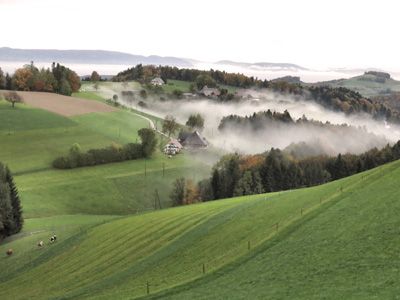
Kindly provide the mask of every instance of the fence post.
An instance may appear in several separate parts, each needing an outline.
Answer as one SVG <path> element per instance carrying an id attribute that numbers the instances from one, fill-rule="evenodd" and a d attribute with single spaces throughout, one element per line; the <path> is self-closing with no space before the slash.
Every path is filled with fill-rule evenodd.
<path id="1" fill-rule="evenodd" d="M 149 288 L 149 283 L 147 281 L 147 294 L 148 296 L 150 291 Z"/>
<path id="2" fill-rule="evenodd" d="M 248 250 L 250 250 L 250 241 L 248 241 Z"/>
<path id="3" fill-rule="evenodd" d="M 205 273 L 205 264 L 203 262 L 203 276 Z"/>

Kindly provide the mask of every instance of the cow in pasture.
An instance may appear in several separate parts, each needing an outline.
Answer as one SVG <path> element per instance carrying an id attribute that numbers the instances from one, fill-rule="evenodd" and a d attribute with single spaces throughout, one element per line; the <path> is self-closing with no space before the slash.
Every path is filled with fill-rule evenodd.
<path id="1" fill-rule="evenodd" d="M 7 256 L 8 256 L 12 255 L 13 251 L 14 250 L 10 249 L 6 252 Z"/>
<path id="2" fill-rule="evenodd" d="M 43 245 L 43 241 L 39 241 L 41 242 L 37 244 L 38 247 L 42 247 Z"/>
<path id="3" fill-rule="evenodd" d="M 52 242 L 56 241 L 57 237 L 56 239 L 56 235 L 54 235 L 54 236 L 50 238 L 51 243 L 54 243 Z"/>

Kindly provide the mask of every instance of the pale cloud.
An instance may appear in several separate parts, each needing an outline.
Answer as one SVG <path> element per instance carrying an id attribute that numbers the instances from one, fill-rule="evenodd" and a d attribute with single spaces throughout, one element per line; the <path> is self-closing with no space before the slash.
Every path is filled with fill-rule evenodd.
<path id="1" fill-rule="evenodd" d="M 2 14 L 2 24 L 7 24 L 7 30 L 3 30 L 0 47 L 28 48 L 33 49 L 97 49 L 127 52 L 132 54 L 186 57 L 211 62 L 225 59 L 249 62 L 282 62 L 293 63 L 308 67 L 373 67 L 387 69 L 400 69 L 400 62 L 396 57 L 400 49 L 396 40 L 397 18 L 397 4 L 395 0 L 369 1 L 339 0 L 331 1 L 304 0 L 270 1 L 218 1 L 204 0 L 200 2 L 191 2 L 180 0 L 163 1 L 159 0 L 148 1 L 58 0 L 0 0 L 0 10 Z"/>

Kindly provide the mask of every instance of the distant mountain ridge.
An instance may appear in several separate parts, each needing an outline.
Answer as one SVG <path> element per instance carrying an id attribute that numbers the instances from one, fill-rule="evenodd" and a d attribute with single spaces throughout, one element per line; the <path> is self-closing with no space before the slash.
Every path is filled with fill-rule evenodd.
<path id="1" fill-rule="evenodd" d="M 187 68 L 191 68 L 195 66 L 188 60 L 174 57 L 164 57 L 153 55 L 148 57 L 139 55 L 134 55 L 126 53 L 113 51 L 99 50 L 64 50 L 42 49 L 15 49 L 6 47 L 2 47 L 0 50 L 0 61 L 18 62 L 22 61 L 31 62 L 29 61 L 52 62 L 90 64 L 119 64 L 130 65 L 142 64 L 146 65 L 150 64 L 159 65 L 168 65 Z"/>
<path id="2" fill-rule="evenodd" d="M 122 52 L 102 50 L 66 50 L 44 49 L 18 49 L 6 47 L 0 47 L 0 61 L 15 62 L 54 62 L 67 63 L 90 64 L 103 64 L 126 65 L 135 65 L 139 64 L 148 65 L 165 65 L 174 66 L 182 68 L 196 68 L 196 64 L 201 63 L 201 61 L 187 58 L 165 57 L 154 55 L 149 56 L 135 55 Z M 215 62 L 216 65 L 226 65 L 245 68 L 263 68 L 271 70 L 282 70 L 291 71 L 300 70 L 307 71 L 308 69 L 295 64 L 285 63 L 279 63 L 261 62 L 253 63 L 237 62 L 226 60 Z"/>

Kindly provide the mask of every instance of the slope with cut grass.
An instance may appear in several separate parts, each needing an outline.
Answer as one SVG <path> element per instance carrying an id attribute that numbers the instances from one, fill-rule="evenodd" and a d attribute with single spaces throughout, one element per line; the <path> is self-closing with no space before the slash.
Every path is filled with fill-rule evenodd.
<path id="1" fill-rule="evenodd" d="M 0 260 L 0 265 L 14 261 L 18 266 L 7 272 L 0 280 L 0 299 L 6 295 L 15 299 L 28 299 L 37 292 L 47 299 L 132 299 L 140 297 L 159 299 L 319 299 L 323 298 L 336 299 L 350 298 L 355 299 L 394 299 L 399 289 L 398 272 L 400 266 L 398 262 L 400 220 L 397 216 L 400 206 L 397 195 L 399 187 L 397 179 L 400 174 L 400 161 L 373 170 L 321 186 L 275 194 L 258 195 L 222 200 L 137 215 L 102 223 L 80 231 L 66 240 L 59 240 L 56 245 L 48 245 L 29 261 L 19 263 L 20 253 Z M 27 242 L 25 255 L 36 248 Z M 0 246 L 0 252 L 6 250 L 5 246 Z"/>

